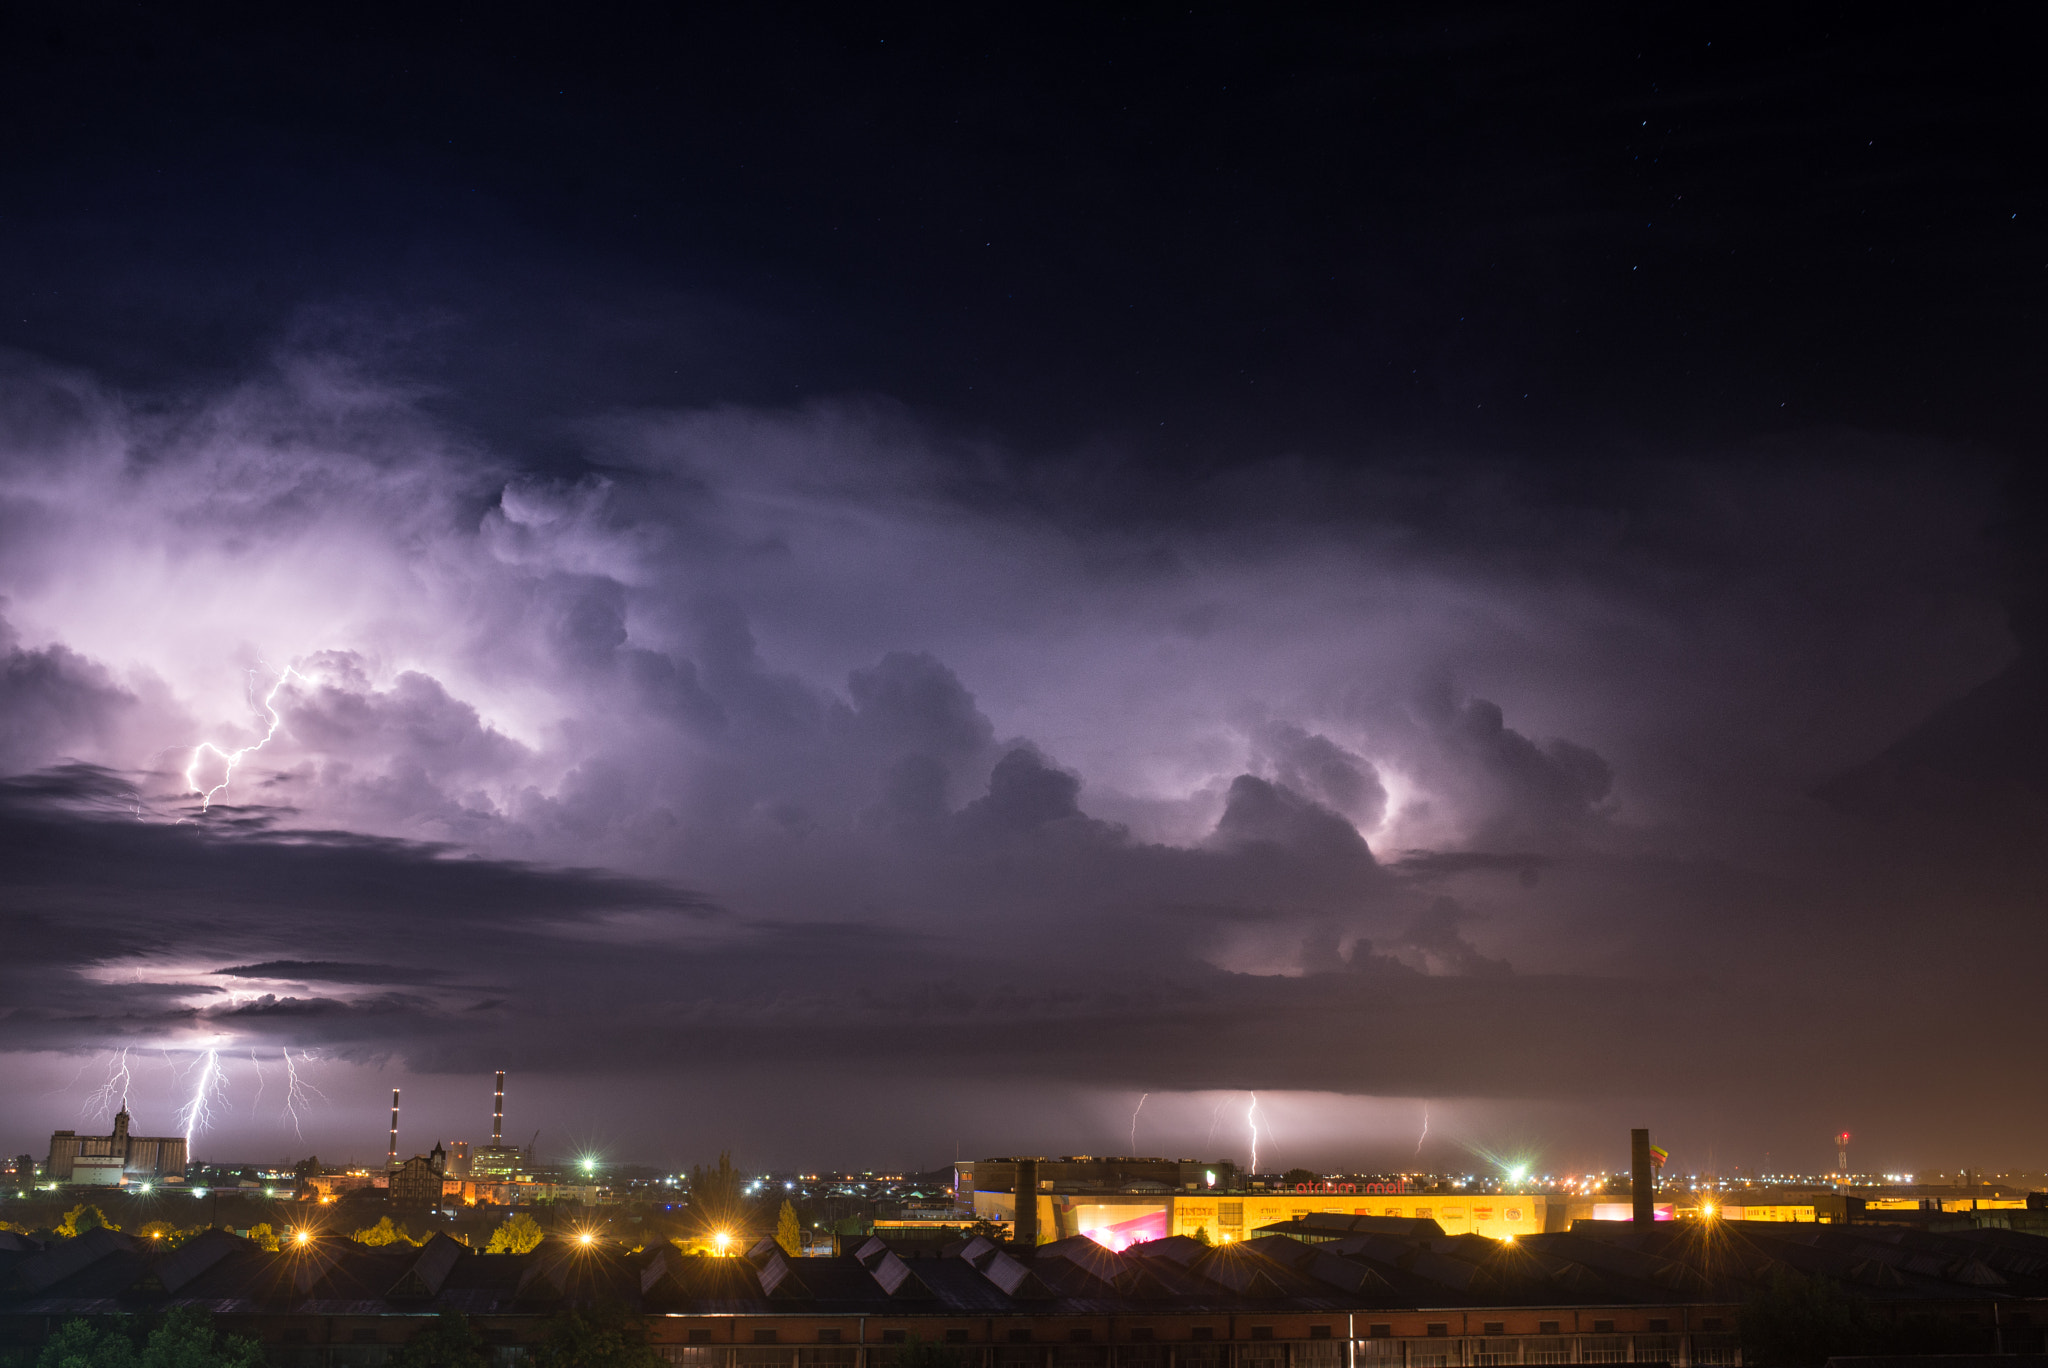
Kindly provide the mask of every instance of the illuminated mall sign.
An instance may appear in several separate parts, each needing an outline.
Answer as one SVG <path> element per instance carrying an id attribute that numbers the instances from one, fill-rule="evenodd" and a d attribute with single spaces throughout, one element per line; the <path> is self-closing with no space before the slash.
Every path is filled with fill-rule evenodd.
<path id="1" fill-rule="evenodd" d="M 1391 1182 L 1369 1182 L 1364 1184 L 1342 1183 L 1296 1183 L 1291 1191 L 1301 1194 L 1330 1194 L 1404 1195 L 1412 1190 L 1408 1180 Z"/>

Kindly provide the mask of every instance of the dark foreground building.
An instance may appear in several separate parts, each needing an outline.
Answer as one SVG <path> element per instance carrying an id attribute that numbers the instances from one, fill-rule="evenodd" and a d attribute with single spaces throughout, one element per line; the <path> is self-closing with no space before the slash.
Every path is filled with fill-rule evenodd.
<path id="1" fill-rule="evenodd" d="M 529 1255 L 479 1255 L 443 1235 L 419 1248 L 286 1235 L 285 1251 L 271 1254 L 225 1231 L 205 1232 L 170 1252 L 104 1229 L 43 1248 L 19 1236 L 0 1235 L 0 1352 L 36 1345 L 67 1318 L 193 1305 L 212 1313 L 220 1329 L 258 1337 L 273 1363 L 301 1368 L 371 1368 L 442 1310 L 470 1315 L 512 1368 L 559 1310 L 611 1300 L 643 1315 L 664 1358 L 699 1368 L 884 1368 L 911 1339 L 951 1347 L 961 1368 L 1458 1368 L 1514 1364 L 1666 1363 L 1680 1367 L 1739 1364 L 1739 1319 L 1745 1299 L 1793 1274 L 1825 1276 L 1878 1322 L 1931 1324 L 1977 1352 L 2039 1353 L 2048 1316 L 2048 1240 L 1997 1229 L 1938 1235 L 1906 1228 L 1732 1223 L 1581 1223 L 1574 1230 L 1513 1241 L 1442 1235 L 1432 1221 L 1345 1218 L 1351 1227 L 1318 1244 L 1274 1234 L 1214 1248 L 1177 1236 L 1116 1253 L 1079 1236 L 1030 1249 L 971 1239 L 932 1256 L 904 1258 L 876 1239 L 840 1257 L 793 1260 L 765 1241 L 744 1257 L 720 1258 L 551 1240 Z"/>

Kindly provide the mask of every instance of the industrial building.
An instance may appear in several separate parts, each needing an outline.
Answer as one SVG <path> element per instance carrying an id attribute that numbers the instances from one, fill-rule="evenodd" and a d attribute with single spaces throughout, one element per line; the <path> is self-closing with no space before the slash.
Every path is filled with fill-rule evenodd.
<path id="1" fill-rule="evenodd" d="M 524 1255 L 480 1254 L 442 1235 L 419 1248 L 289 1236 L 274 1254 L 224 1231 L 206 1232 L 172 1252 L 103 1228 L 50 1246 L 0 1233 L 0 1353 L 31 1350 L 69 1316 L 200 1306 L 223 1332 L 253 1335 L 279 1368 L 371 1368 L 445 1310 L 469 1315 L 506 1364 L 543 1338 L 553 1313 L 612 1300 L 641 1314 L 663 1359 L 692 1368 L 884 1368 L 911 1339 L 944 1346 L 963 1368 L 1458 1368 L 1516 1364 L 1666 1363 L 1681 1368 L 1739 1365 L 1742 1304 L 1787 1272 L 1828 1277 L 1878 1323 L 1912 1327 L 1959 1352 L 2041 1353 L 2048 1316 L 2048 1245 L 2002 1229 L 1937 1235 L 1911 1228 L 1709 1222 L 1593 1222 L 1513 1241 L 1444 1234 L 1432 1219 L 1346 1218 L 1372 1225 L 1323 1244 L 1266 1234 L 1215 1248 L 1174 1236 L 1116 1252 L 1080 1236 L 1025 1247 L 969 1238 L 928 1257 L 905 1258 L 877 1238 L 834 1257 L 792 1259 L 765 1239 L 742 1257 L 685 1256 L 670 1244 L 636 1252 L 570 1235 Z"/>
<path id="2" fill-rule="evenodd" d="M 438 1142 L 429 1155 L 417 1155 L 406 1160 L 389 1173 L 389 1205 L 397 1211 L 421 1211 L 438 1210 L 443 1204 L 445 1184 L 446 1152 Z"/>
<path id="3" fill-rule="evenodd" d="M 130 1135 L 131 1117 L 125 1107 L 115 1115 L 112 1134 L 101 1136 L 80 1135 L 68 1129 L 53 1132 L 44 1176 L 58 1183 L 116 1186 L 126 1182 L 151 1182 L 184 1177 L 187 1166 L 187 1141 L 183 1136 L 155 1137 Z"/>
<path id="4" fill-rule="evenodd" d="M 1244 1240 L 1262 1227 L 1317 1214 L 1432 1220 L 1448 1235 L 1474 1234 L 1500 1238 L 1563 1230 L 1574 1216 L 1596 1216 L 1591 1203 L 1573 1202 L 1559 1194 L 1416 1189 L 1403 1181 L 1305 1183 L 1286 1188 L 1249 1185 L 1232 1163 L 1185 1160 L 1073 1156 L 1059 1159 L 1015 1157 L 956 1164 L 956 1200 L 977 1219 L 1006 1227 L 1017 1241 L 1040 1242 L 1083 1234 L 1113 1249 L 1173 1235 L 1224 1243 Z M 1024 1188 L 1038 1195 L 1018 1226 L 1020 1173 Z"/>
<path id="5" fill-rule="evenodd" d="M 470 1155 L 465 1176 L 481 1179 L 512 1179 L 532 1168 L 531 1154 L 517 1148 L 504 1146 L 502 1130 L 505 1083 L 505 1071 L 497 1071 L 495 1081 L 491 1144 L 476 1150 Z"/>

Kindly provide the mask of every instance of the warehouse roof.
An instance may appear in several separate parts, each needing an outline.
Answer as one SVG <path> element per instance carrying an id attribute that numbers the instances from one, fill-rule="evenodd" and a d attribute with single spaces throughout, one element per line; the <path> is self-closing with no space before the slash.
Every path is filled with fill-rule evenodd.
<path id="1" fill-rule="evenodd" d="M 207 1232 L 170 1251 L 104 1229 L 42 1248 L 26 1240 L 0 1247 L 0 1315 L 52 1316 L 194 1303 L 222 1313 L 310 1314 L 539 1313 L 602 1301 L 622 1302 L 650 1313 L 705 1315 L 989 1316 L 1329 1312 L 1432 1308 L 1729 1304 L 1786 1272 L 1826 1276 L 1860 1299 L 1922 1301 L 2048 1297 L 2048 1240 L 2001 1230 L 1933 1234 L 1903 1227 L 1728 1222 L 1633 1224 L 1579 1221 L 1572 1230 L 1503 1241 L 1472 1235 L 1446 1236 L 1430 1222 L 1379 1223 L 1311 1244 L 1278 1233 L 1218 1247 L 1175 1236 L 1115 1252 L 1079 1236 L 1026 1250 L 974 1237 L 933 1255 L 907 1257 L 875 1238 L 832 1258 L 792 1259 L 766 1240 L 738 1259 L 683 1254 L 671 1246 L 630 1253 L 616 1246 L 549 1240 L 529 1254 L 477 1254 L 442 1235 L 425 1245 L 371 1247 L 325 1236 L 272 1253 L 222 1231 Z"/>

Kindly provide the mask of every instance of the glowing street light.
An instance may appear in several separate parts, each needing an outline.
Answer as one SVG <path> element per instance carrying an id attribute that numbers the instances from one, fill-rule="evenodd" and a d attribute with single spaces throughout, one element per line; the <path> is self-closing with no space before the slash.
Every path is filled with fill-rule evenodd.
<path id="1" fill-rule="evenodd" d="M 721 1230 L 714 1235 L 714 1243 L 719 1254 L 723 1255 L 727 1254 L 733 1238 L 728 1232 Z"/>

